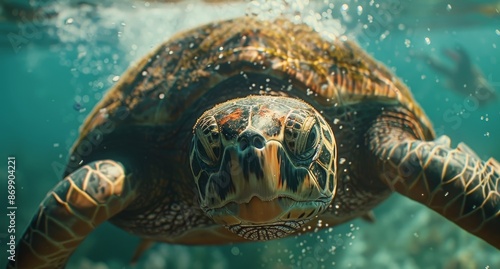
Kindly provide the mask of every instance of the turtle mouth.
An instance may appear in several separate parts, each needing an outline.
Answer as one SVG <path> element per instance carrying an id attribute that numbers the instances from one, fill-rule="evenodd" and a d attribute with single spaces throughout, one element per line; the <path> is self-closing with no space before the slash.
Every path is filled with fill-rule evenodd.
<path id="1" fill-rule="evenodd" d="M 272 224 L 266 225 L 238 225 L 226 226 L 230 231 L 248 240 L 257 241 L 264 241 L 281 238 L 293 233 L 297 231 L 307 221 L 303 220 L 301 221 L 291 221 L 277 222 Z"/>
<path id="2" fill-rule="evenodd" d="M 248 240 L 268 240 L 283 237 L 295 232 L 304 224 L 311 220 L 315 216 L 323 212 L 329 204 L 330 199 L 321 199 L 310 201 L 298 201 L 289 197 L 279 197 L 269 200 L 263 200 L 256 196 L 252 196 L 248 202 L 238 202 L 231 201 L 220 207 L 206 209 L 206 214 L 216 222 L 221 224 L 236 234 Z"/>

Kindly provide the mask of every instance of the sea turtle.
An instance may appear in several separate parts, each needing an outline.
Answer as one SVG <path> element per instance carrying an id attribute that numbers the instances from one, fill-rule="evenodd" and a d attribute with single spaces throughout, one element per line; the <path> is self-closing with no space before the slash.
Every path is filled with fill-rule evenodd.
<path id="1" fill-rule="evenodd" d="M 58 268 L 63 266 L 82 240 L 98 225 L 108 220 L 117 226 L 148 241 L 159 241 L 178 244 L 218 244 L 273 239 L 313 230 L 318 222 L 330 227 L 358 217 L 369 217 L 371 209 L 396 191 L 429 207 L 471 233 L 500 249 L 499 163 L 493 159 L 483 162 L 464 143 L 453 149 L 447 136 L 436 139 L 430 122 L 405 85 L 383 66 L 342 35 L 331 40 L 306 25 L 292 22 L 286 19 L 264 20 L 244 16 L 237 19 L 211 23 L 179 34 L 159 46 L 128 70 L 93 110 L 81 128 L 81 134 L 74 146 L 62 181 L 49 192 L 17 246 L 16 261 L 9 266 L 21 268 Z"/>

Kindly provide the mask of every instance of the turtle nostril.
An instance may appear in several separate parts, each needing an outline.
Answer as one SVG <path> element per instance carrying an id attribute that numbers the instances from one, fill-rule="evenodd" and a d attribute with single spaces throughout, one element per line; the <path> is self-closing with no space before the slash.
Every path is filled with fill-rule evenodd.
<path id="1" fill-rule="evenodd" d="M 238 139 L 238 146 L 240 151 L 242 151 L 248 148 L 249 147 L 253 147 L 257 149 L 261 149 L 265 147 L 265 142 L 266 144 L 265 138 L 261 135 L 251 131 L 247 131 L 247 132 L 242 133 Z"/>
<path id="2" fill-rule="evenodd" d="M 249 143 L 248 139 L 246 137 L 242 137 L 239 141 L 239 149 L 242 151 L 246 149 L 248 147 Z"/>
<path id="3" fill-rule="evenodd" d="M 253 146 L 258 149 L 260 149 L 264 148 L 265 142 L 264 143 L 264 138 L 260 136 L 254 136 L 253 141 Z"/>

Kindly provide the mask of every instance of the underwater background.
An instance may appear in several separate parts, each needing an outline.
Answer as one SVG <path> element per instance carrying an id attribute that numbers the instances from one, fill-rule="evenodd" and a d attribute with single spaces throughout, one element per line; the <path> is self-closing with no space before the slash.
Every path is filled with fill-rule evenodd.
<path id="1" fill-rule="evenodd" d="M 7 157 L 16 157 L 16 237 L 20 237 L 44 196 L 60 179 L 71 146 L 78 136 L 78 128 L 92 108 L 119 78 L 129 65 L 175 33 L 210 21 L 249 15 L 266 19 L 282 16 L 305 22 L 326 35 L 345 35 L 356 40 L 377 59 L 391 68 L 409 87 L 433 123 L 438 135 L 445 134 L 451 137 L 454 146 L 463 141 L 484 160 L 493 157 L 500 161 L 500 98 L 489 97 L 485 105 L 475 99 L 452 90 L 445 76 L 431 68 L 422 56 L 433 57 L 452 68 L 454 63 L 442 50 L 462 48 L 468 53 L 473 64 L 480 68 L 485 79 L 496 91 L 500 92 L 500 1 L 421 1 L 399 0 L 377 1 L 232 1 L 228 3 L 222 1 L 161 3 L 164 1 L 17 1 L 0 0 L 0 27 L 0 198 L 0 266 L 5 265 L 7 254 Z M 224 246 L 186 246 L 158 244 L 144 254 L 135 267 L 128 265 L 139 240 L 106 222 L 87 238 L 72 257 L 67 267 L 76 269 L 91 268 L 303 268 L 486 268 L 500 268 L 500 251 L 464 231 L 427 208 L 395 193 L 375 210 L 376 223 L 354 220 L 340 226 L 304 235 L 262 243 L 237 244 Z"/>

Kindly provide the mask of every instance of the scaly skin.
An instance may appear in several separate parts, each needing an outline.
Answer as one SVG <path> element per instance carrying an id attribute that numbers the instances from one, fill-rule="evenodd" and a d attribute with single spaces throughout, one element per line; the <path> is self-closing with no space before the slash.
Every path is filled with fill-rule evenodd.
<path id="1" fill-rule="evenodd" d="M 447 136 L 443 136 L 433 141 L 422 141 L 414 139 L 392 128 L 386 123 L 379 123 L 374 126 L 369 134 L 370 140 L 370 149 L 378 158 L 376 162 L 381 180 L 392 189 L 414 200 L 427 206 L 456 224 L 465 230 L 481 238 L 493 246 L 500 249 L 500 164 L 492 158 L 485 162 L 478 158 L 475 153 L 463 144 L 459 144 L 457 148 L 451 148 L 450 140 Z"/>
<path id="2" fill-rule="evenodd" d="M 46 197 L 41 204 L 39 209 L 17 247 L 16 261 L 9 263 L 8 268 L 28 269 L 63 268 L 69 256 L 93 229 L 119 212 L 133 200 L 135 193 L 131 191 L 127 176 L 122 164 L 109 160 L 103 160 L 90 163 L 82 167 L 61 181 Z"/>

